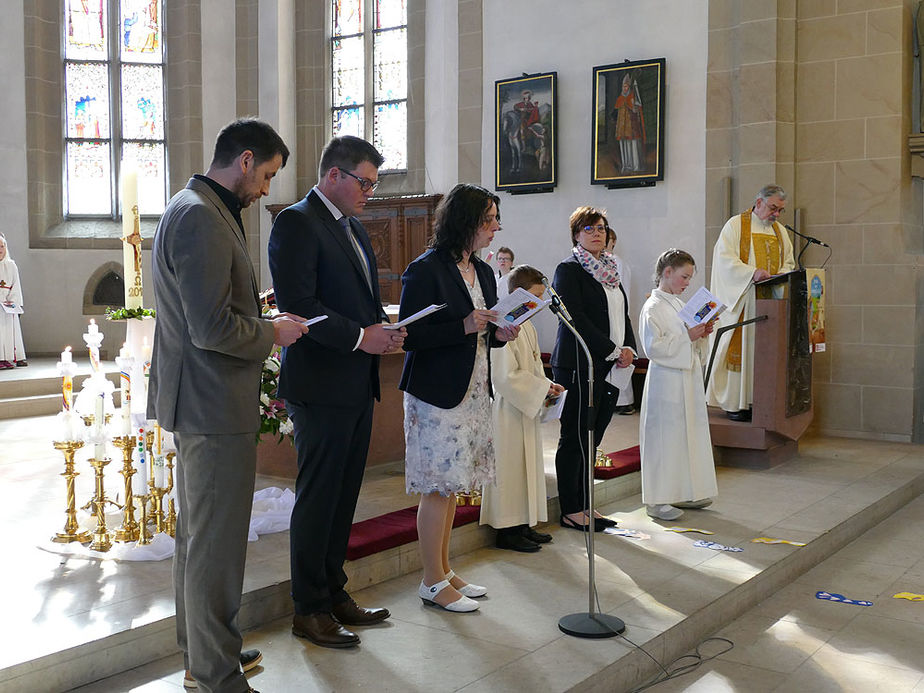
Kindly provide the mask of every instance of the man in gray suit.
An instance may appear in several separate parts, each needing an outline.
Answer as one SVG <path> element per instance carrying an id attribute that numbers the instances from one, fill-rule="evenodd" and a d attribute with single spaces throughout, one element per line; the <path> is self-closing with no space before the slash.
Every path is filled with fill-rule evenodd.
<path id="1" fill-rule="evenodd" d="M 176 491 L 179 508 L 174 566 L 177 636 L 186 663 L 187 681 L 207 692 L 237 693 L 252 690 L 241 669 L 254 667 L 261 657 L 258 651 L 241 652 L 242 639 L 236 620 L 240 604 L 256 467 L 255 435 L 260 425 L 258 402 L 262 364 L 274 344 L 289 346 L 308 331 L 303 318 L 287 313 L 270 320 L 262 319 L 257 286 L 241 220 L 241 210 L 268 193 L 271 180 L 289 156 L 285 143 L 267 123 L 245 118 L 227 125 L 217 138 L 213 160 L 206 175 L 196 175 L 170 201 L 159 223 L 153 245 L 153 274 L 157 309 L 147 415 L 175 434 L 178 456 Z"/>

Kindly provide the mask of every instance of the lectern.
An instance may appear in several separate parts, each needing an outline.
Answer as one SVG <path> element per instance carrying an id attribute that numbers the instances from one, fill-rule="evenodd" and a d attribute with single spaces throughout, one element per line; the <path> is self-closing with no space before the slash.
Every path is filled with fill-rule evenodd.
<path id="1" fill-rule="evenodd" d="M 753 405 L 751 422 L 731 422 L 721 410 L 710 408 L 710 431 L 718 462 L 725 465 L 764 468 L 780 463 L 796 454 L 798 440 L 810 425 L 813 415 L 812 386 L 812 367 L 808 329 L 808 290 L 805 271 L 800 269 L 756 283 L 756 316 L 766 315 L 767 319 L 745 328 L 755 330 Z"/>

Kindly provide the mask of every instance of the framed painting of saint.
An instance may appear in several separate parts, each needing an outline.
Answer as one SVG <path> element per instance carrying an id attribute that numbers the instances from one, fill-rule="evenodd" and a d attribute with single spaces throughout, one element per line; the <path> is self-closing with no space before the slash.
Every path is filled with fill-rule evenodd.
<path id="1" fill-rule="evenodd" d="M 495 189 L 513 193 L 542 192 L 552 191 L 556 184 L 556 117 L 557 73 L 551 72 L 495 81 L 496 127 Z"/>
<path id="2" fill-rule="evenodd" d="M 591 184 L 612 187 L 639 187 L 653 185 L 664 178 L 664 154 L 665 58 L 626 62 L 593 68 L 593 102 Z"/>

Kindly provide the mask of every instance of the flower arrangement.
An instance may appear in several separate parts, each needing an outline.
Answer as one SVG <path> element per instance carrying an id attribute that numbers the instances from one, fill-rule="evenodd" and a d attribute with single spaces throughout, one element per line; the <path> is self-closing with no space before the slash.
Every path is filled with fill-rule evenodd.
<path id="1" fill-rule="evenodd" d="M 106 313 L 106 318 L 111 321 L 115 320 L 138 319 L 142 319 L 146 317 L 155 317 L 156 313 L 154 309 L 136 308 L 126 308 L 122 307 L 117 309 L 107 308 Z"/>
<path id="2" fill-rule="evenodd" d="M 265 360 L 262 368 L 259 406 L 261 418 L 261 424 L 257 437 L 258 443 L 264 434 L 269 434 L 278 438 L 279 443 L 288 438 L 290 443 L 294 444 L 294 426 L 289 417 L 283 402 L 275 397 L 278 385 L 281 349 L 275 346 L 273 350 Z"/>

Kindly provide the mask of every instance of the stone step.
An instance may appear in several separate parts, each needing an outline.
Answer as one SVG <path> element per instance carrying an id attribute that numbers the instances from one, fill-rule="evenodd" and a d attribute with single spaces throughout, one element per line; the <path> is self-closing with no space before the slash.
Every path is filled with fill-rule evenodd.
<path id="1" fill-rule="evenodd" d="M 62 381 L 60 377 L 34 377 L 0 382 L 0 419 L 7 419 L 53 415 L 61 410 L 61 387 Z M 106 378 L 115 385 L 114 398 L 114 406 L 120 406 L 119 373 L 109 372 Z M 76 376 L 73 382 L 74 396 L 79 393 L 87 376 Z"/>
<path id="2" fill-rule="evenodd" d="M 174 616 L 152 620 L 141 616 L 124 631 L 0 670 L 0 693 L 37 690 L 65 690 L 118 674 L 177 652 Z M 421 570 L 418 541 L 344 563 L 352 592 Z M 253 629 L 292 614 L 291 581 L 287 579 L 271 579 L 268 585 L 243 593 L 238 619 L 242 631 Z M 495 531 L 474 522 L 454 529 L 450 551 L 452 557 L 459 556 L 493 544 Z M 595 503 L 602 505 L 640 492 L 640 474 L 635 472 L 625 476 L 599 482 L 595 485 Z M 557 497 L 548 500 L 549 518 L 556 518 L 560 515 Z"/>

